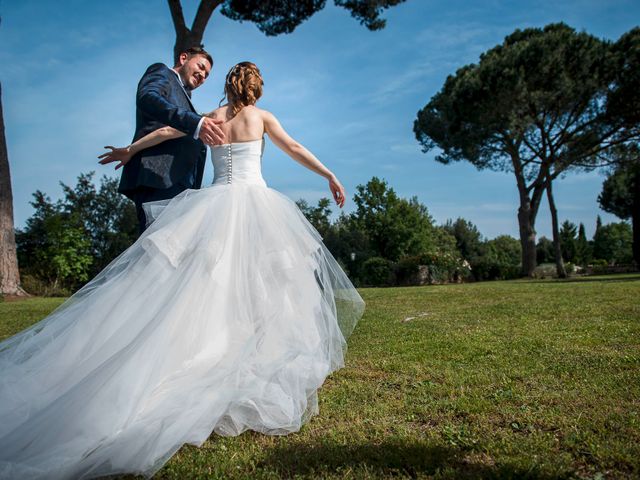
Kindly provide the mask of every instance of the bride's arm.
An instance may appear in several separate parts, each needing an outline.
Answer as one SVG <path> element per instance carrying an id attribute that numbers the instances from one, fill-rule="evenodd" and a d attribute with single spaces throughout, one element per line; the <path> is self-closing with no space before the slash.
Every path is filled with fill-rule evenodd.
<path id="1" fill-rule="evenodd" d="M 107 164 L 116 161 L 121 162 L 115 168 L 117 169 L 123 166 L 138 152 L 146 148 L 157 145 L 167 140 L 178 138 L 186 136 L 186 134 L 172 127 L 166 126 L 151 132 L 130 145 L 126 147 L 122 147 L 104 146 L 108 149 L 111 149 L 111 151 L 98 156 L 100 164 Z"/>
<path id="2" fill-rule="evenodd" d="M 325 166 L 308 150 L 298 142 L 288 135 L 275 116 L 269 112 L 263 110 L 262 113 L 265 131 L 273 142 L 277 146 L 292 158 L 306 167 L 322 176 L 328 180 L 330 189 L 336 202 L 341 209 L 344 204 L 345 198 L 345 193 L 344 188 L 333 173 Z"/>

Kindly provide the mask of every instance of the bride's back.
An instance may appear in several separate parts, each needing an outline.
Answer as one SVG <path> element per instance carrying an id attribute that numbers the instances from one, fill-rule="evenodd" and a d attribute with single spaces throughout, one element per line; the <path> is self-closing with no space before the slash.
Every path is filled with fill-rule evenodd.
<path id="1" fill-rule="evenodd" d="M 228 104 L 220 107 L 209 114 L 210 117 L 225 121 L 220 126 L 225 135 L 227 143 L 243 142 L 260 139 L 264 135 L 265 129 L 261 110 L 253 105 L 243 107 L 240 111 L 233 115 L 230 107 Z"/>

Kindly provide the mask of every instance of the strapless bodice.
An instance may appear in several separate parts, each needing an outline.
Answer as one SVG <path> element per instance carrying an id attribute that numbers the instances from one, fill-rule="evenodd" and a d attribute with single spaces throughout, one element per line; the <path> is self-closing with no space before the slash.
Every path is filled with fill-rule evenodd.
<path id="1" fill-rule="evenodd" d="M 240 183 L 267 186 L 261 171 L 262 156 L 264 149 L 264 139 L 251 140 L 253 141 L 228 143 L 211 147 L 214 172 L 214 176 L 213 185 Z"/>

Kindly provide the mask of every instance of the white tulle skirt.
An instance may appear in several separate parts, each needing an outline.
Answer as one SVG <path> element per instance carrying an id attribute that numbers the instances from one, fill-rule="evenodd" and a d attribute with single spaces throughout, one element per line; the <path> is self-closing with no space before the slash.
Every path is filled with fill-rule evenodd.
<path id="1" fill-rule="evenodd" d="M 213 431 L 221 435 L 237 435 L 248 429 L 278 435 L 297 431 L 318 409 L 316 392 L 330 373 L 343 366 L 347 339 L 364 310 L 364 302 L 312 226 L 291 199 L 266 186 L 230 184 L 185 191 L 173 199 L 144 205 L 149 216 L 156 219 L 139 239 L 91 281 L 44 320 L 0 343 L 0 478 L 87 479 L 109 474 L 136 473 L 150 477 L 185 443 L 200 446 Z"/>

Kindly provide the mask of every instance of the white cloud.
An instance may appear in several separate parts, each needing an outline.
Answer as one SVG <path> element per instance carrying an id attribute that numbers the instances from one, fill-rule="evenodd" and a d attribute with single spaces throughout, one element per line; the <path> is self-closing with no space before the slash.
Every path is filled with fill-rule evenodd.
<path id="1" fill-rule="evenodd" d="M 414 93 L 421 90 L 423 86 L 424 79 L 435 73 L 439 69 L 429 60 L 424 61 L 417 61 L 395 72 L 394 75 L 387 75 L 386 78 L 378 80 L 378 86 L 368 96 L 368 101 L 375 105 L 387 105 L 396 101 L 401 97 L 409 96 Z"/>

